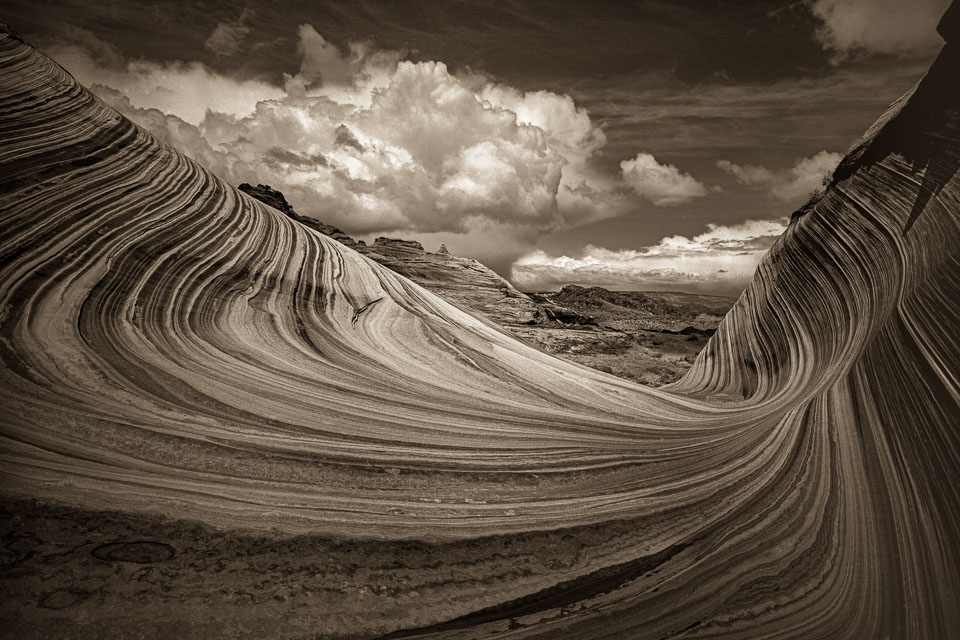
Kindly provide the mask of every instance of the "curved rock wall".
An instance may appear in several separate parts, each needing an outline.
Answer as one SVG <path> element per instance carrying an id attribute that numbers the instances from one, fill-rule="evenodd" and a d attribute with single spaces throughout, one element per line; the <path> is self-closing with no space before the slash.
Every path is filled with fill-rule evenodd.
<path id="1" fill-rule="evenodd" d="M 10 521 L 41 542 L 17 564 L 17 578 L 6 592 L 9 627 L 26 635 L 141 632 L 145 616 L 158 636 L 170 615 L 186 616 L 179 635 L 370 637 L 723 637 L 949 637 L 960 625 L 960 494 L 960 344 L 958 127 L 956 43 L 948 45 L 926 79 L 852 153 L 823 199 L 793 221 L 687 377 L 667 391 L 650 390 L 531 350 L 365 257 L 235 190 L 104 105 L 48 59 L 5 30 L 0 36 L 0 435 L 4 503 L 25 514 Z M 126 531 L 127 541 L 100 540 L 95 549 L 129 549 L 164 568 L 156 597 L 139 600 L 125 589 L 123 567 L 109 574 L 71 553 L 43 555 L 50 522 L 98 522 Z M 245 607 L 189 566 L 233 566 L 232 580 L 286 588 L 265 607 Z M 57 562 L 70 567 L 76 585 L 43 595 L 43 582 Z"/>

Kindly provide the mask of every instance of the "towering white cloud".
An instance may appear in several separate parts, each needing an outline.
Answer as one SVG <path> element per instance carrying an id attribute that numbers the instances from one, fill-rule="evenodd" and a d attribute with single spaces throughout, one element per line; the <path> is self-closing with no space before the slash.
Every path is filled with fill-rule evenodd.
<path id="1" fill-rule="evenodd" d="M 765 190 L 778 199 L 798 204 L 822 187 L 824 180 L 830 176 L 842 158 L 842 154 L 822 151 L 808 158 L 798 158 L 793 166 L 779 171 L 772 171 L 766 167 L 755 165 L 739 165 L 726 160 L 721 160 L 716 163 L 717 167 L 735 177 L 738 182 L 752 188 Z"/>
<path id="2" fill-rule="evenodd" d="M 269 183 L 285 192 L 297 210 L 358 233 L 400 231 L 407 233 L 464 232 L 508 224 L 528 233 L 618 213 L 614 183 L 590 168 L 590 158 L 606 142 L 603 134 L 569 96 L 544 91 L 524 92 L 474 76 L 457 77 L 441 62 L 405 62 L 401 51 L 378 51 L 361 42 L 341 51 L 308 24 L 298 29 L 299 68 L 285 79 L 285 89 L 224 78 L 199 63 L 160 64 L 122 60 L 114 49 L 97 54 L 91 38 L 62 47 L 60 53 L 68 68 L 81 68 L 80 78 L 131 117 L 234 183 L 252 181 Z M 207 44 L 229 51 L 244 34 L 240 26 L 247 15 L 213 32 Z"/>
<path id="3" fill-rule="evenodd" d="M 640 152 L 635 158 L 621 162 L 620 166 L 624 182 L 636 192 L 658 206 L 673 206 L 685 203 L 695 198 L 707 195 L 709 191 L 707 187 L 689 174 L 681 172 L 677 167 L 658 163 L 652 154 Z"/>

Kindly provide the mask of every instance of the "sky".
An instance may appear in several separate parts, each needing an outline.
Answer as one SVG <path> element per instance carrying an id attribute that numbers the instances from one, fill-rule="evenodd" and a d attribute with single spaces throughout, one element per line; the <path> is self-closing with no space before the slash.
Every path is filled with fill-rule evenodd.
<path id="1" fill-rule="evenodd" d="M 568 283 L 628 290 L 670 290 L 737 295 L 749 281 L 761 256 L 785 227 L 788 217 L 818 189 L 851 145 L 889 104 L 918 82 L 942 44 L 934 28 L 950 0 L 638 1 L 442 0 L 309 2 L 298 0 L 235 2 L 204 0 L 154 2 L 14 0 L 0 9 L 1 18 L 112 106 L 232 184 L 265 183 L 281 190 L 298 211 L 368 240 L 380 235 L 420 240 L 428 250 L 445 243 L 452 253 L 477 258 L 526 291 L 556 289 Z"/>

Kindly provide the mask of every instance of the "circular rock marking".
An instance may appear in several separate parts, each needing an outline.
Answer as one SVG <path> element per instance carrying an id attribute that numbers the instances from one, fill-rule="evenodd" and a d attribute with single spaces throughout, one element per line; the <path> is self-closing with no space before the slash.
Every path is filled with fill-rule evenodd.
<path id="1" fill-rule="evenodd" d="M 175 554 L 174 548 L 168 544 L 148 541 L 136 541 L 132 542 L 114 542 L 101 545 L 92 550 L 92 555 L 98 559 L 110 562 L 114 561 L 139 563 L 143 564 L 162 561 L 171 559 Z"/>
<path id="2" fill-rule="evenodd" d="M 40 601 L 40 606 L 48 609 L 52 609 L 56 610 L 65 608 L 75 604 L 78 600 L 77 596 L 73 592 L 65 590 L 58 590 L 44 596 Z"/>

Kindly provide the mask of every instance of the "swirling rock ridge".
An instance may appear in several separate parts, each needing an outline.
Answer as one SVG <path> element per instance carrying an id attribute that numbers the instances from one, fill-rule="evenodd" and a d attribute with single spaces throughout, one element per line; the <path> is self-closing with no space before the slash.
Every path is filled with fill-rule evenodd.
<path id="1" fill-rule="evenodd" d="M 874 125 L 846 159 L 823 197 L 794 218 L 686 377 L 665 390 L 651 390 L 536 352 L 351 249 L 234 189 L 112 110 L 6 28 L 0 34 L 0 444 L 5 529 L 4 626 L 19 636 L 345 637 L 576 638 L 951 638 L 960 626 L 960 249 L 960 106 L 954 83 L 960 69 L 957 30 L 944 20 L 945 47 L 925 78 Z"/>

